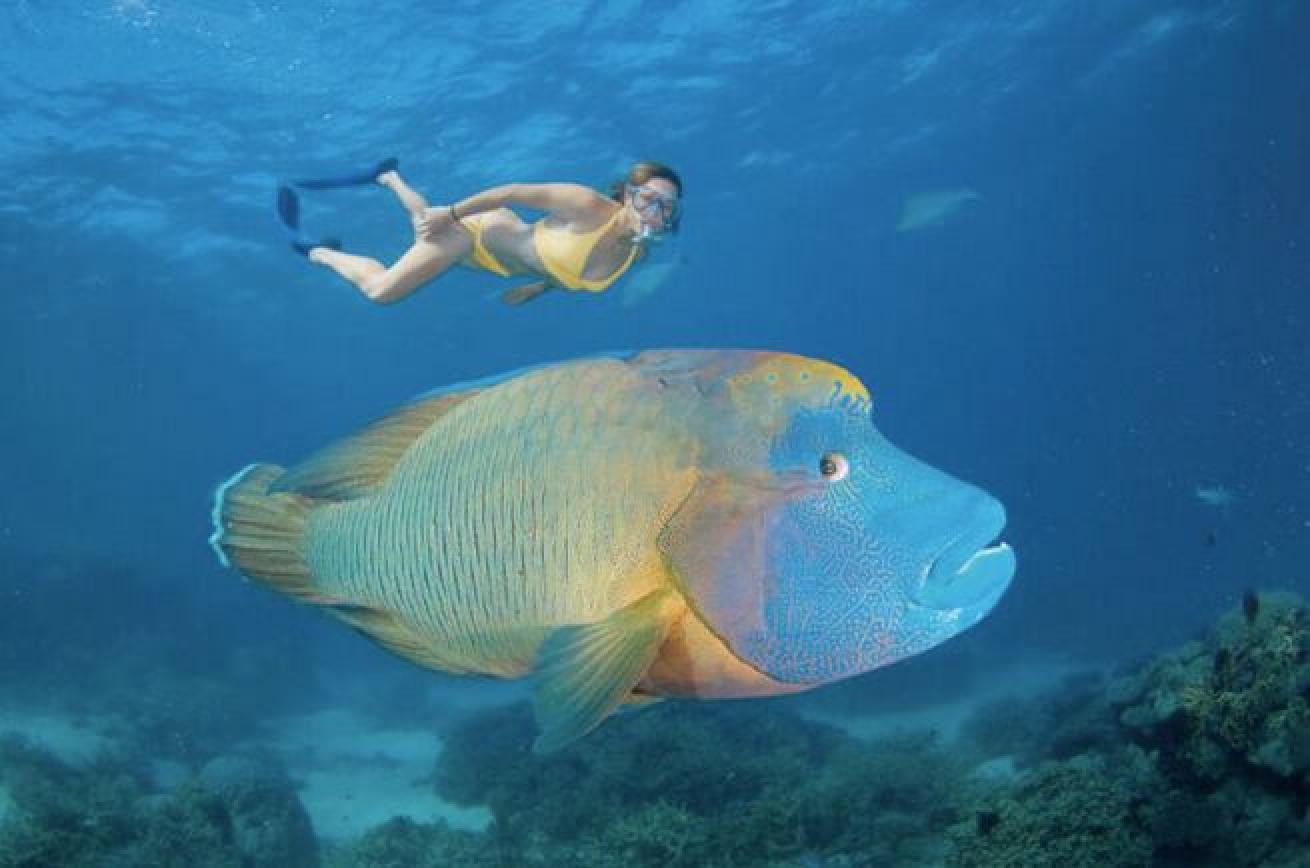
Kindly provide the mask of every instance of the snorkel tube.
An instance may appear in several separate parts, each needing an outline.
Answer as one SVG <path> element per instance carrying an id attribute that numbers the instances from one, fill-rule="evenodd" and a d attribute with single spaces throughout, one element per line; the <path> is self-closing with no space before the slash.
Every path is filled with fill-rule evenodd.
<path id="1" fill-rule="evenodd" d="M 643 244 L 649 244 L 656 243 L 663 241 L 668 232 L 668 229 L 656 230 L 652 229 L 649 225 L 642 223 L 640 227 L 634 235 L 633 238 L 634 243 Z"/>

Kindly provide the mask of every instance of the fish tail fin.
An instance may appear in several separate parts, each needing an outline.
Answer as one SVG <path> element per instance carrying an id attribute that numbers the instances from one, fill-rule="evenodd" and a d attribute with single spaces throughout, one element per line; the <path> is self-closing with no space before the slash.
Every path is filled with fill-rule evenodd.
<path id="1" fill-rule="evenodd" d="M 456 652 L 434 649 L 428 639 L 396 614 L 376 605 L 354 601 L 317 587 L 305 556 L 308 512 L 325 501 L 284 488 L 299 477 L 281 467 L 267 464 L 250 464 L 217 488 L 214 497 L 212 547 L 223 564 L 299 602 L 314 606 L 343 621 L 391 651 L 426 667 L 456 673 L 482 671 Z"/>
<path id="2" fill-rule="evenodd" d="M 282 467 L 266 464 L 250 464 L 216 489 L 212 516 L 214 529 L 209 541 L 222 563 L 280 592 L 297 599 L 308 601 L 318 597 L 304 553 L 307 514 L 317 501 L 296 493 L 270 491 L 271 486 L 286 473 Z"/>

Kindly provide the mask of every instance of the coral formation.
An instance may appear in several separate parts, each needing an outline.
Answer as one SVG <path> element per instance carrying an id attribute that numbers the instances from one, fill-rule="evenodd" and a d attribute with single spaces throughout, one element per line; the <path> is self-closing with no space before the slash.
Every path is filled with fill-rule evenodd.
<path id="1" fill-rule="evenodd" d="M 1305 714 L 1310 688 L 1310 626 L 1302 603 L 1283 594 L 1251 596 L 1207 637 L 1115 677 L 1077 675 L 1045 695 L 987 706 L 966 725 L 959 743 L 943 747 L 929 735 L 864 743 L 778 710 L 668 706 L 624 720 L 581 747 L 544 759 L 527 753 L 532 731 L 527 710 L 489 711 L 454 728 L 434 781 L 446 798 L 489 804 L 496 820 L 488 835 L 511 864 L 646 865 L 746 865 L 1163 866 L 1305 865 L 1310 846 L 1310 721 Z"/>
<path id="2" fill-rule="evenodd" d="M 327 853 L 324 858 L 324 868 L 447 868 L 454 865 L 463 868 L 494 868 L 514 864 L 507 856 L 480 836 L 471 832 L 452 829 L 443 822 L 420 823 L 404 818 L 395 818 L 366 833 L 360 840 Z"/>
<path id="3" fill-rule="evenodd" d="M 204 868 L 314 868 L 318 863 L 317 847 L 308 820 L 287 778 L 275 767 L 245 759 L 224 760 L 229 768 L 210 769 L 171 793 L 153 792 L 141 769 L 143 764 L 123 756 L 105 757 L 81 769 L 69 766 L 46 752 L 13 738 L 0 742 L 0 780 L 10 792 L 13 804 L 0 823 L 0 868 L 47 868 L 53 866 L 108 868 L 149 865 L 183 865 Z"/>
<path id="4" fill-rule="evenodd" d="M 785 701 L 708 704 L 666 703 L 618 718 L 582 743 L 543 758 L 530 752 L 535 729 L 526 705 L 486 709 L 449 721 L 432 784 L 446 801 L 489 807 L 493 825 L 479 833 L 397 818 L 324 854 L 329 868 L 493 866 L 845 868 L 849 866 L 1257 866 L 1310 867 L 1310 648 L 1310 616 L 1301 600 L 1282 594 L 1252 594 L 1207 635 L 1123 672 L 1072 677 L 1044 695 L 989 704 L 978 712 L 950 744 L 927 732 L 866 741 L 795 715 Z M 18 740 L 0 741 L 0 868 L 55 865 L 84 866 L 171 865 L 311 868 L 320 862 L 310 823 L 283 771 L 264 757 L 232 753 L 227 722 L 193 723 L 226 700 L 178 680 L 181 711 L 165 707 L 169 689 L 131 704 L 115 753 L 76 767 Z M 155 745 L 169 726 L 196 729 L 178 741 Z"/>
<path id="5" fill-rule="evenodd" d="M 1192 643 L 1122 680 L 1111 693 L 1122 709 L 1121 720 L 1132 736 L 1159 746 L 1189 772 L 1206 781 L 1217 782 L 1231 775 L 1248 775 L 1261 768 L 1283 779 L 1297 779 L 1310 769 L 1310 619 L 1302 602 L 1286 594 L 1266 594 L 1248 597 L 1241 610 L 1228 613 L 1211 636 Z"/>
<path id="6" fill-rule="evenodd" d="M 534 731 L 527 707 L 487 711 L 452 728 L 434 779 L 440 793 L 451 800 L 489 804 L 495 820 L 490 833 L 502 848 L 514 854 L 513 865 L 576 864 L 586 866 L 728 866 L 797 864 L 806 855 L 867 859 L 872 852 L 882 854 L 880 864 L 922 864 L 923 855 L 939 848 L 951 811 L 952 784 L 964 771 L 930 735 L 869 745 L 775 707 L 765 713 L 734 705 L 702 706 L 670 703 L 614 722 L 581 745 L 545 758 L 528 753 Z"/>
<path id="7" fill-rule="evenodd" d="M 1013 787 L 981 801 L 971 819 L 952 829 L 956 845 L 947 864 L 959 868 L 1103 868 L 1107 866 L 1150 866 L 1155 858 L 1149 805 L 1165 787 L 1152 757 L 1133 747 L 1111 755 L 1089 755 L 1068 761 L 1045 763 Z"/>
<path id="8" fill-rule="evenodd" d="M 1045 726 L 1084 728 L 1089 720 L 1096 737 L 1079 741 L 1090 749 L 1085 755 L 1042 765 L 1013 784 L 983 795 L 974 805 L 975 822 L 956 825 L 953 865 L 1157 865 L 1202 866 L 1307 865 L 1310 841 L 1310 717 L 1306 717 L 1310 687 L 1310 624 L 1303 601 L 1285 594 L 1248 595 L 1239 609 L 1226 615 L 1211 634 L 1115 678 L 1077 702 L 1065 702 L 1059 719 L 1045 717 Z M 1049 738 L 1025 736 L 1007 743 L 999 735 L 1006 720 L 1022 716 L 1013 708 L 1008 713 L 974 721 L 971 728 L 984 734 L 981 741 L 1019 751 L 1023 741 L 1040 746 L 1035 755 L 1053 759 L 1061 752 Z M 1051 853 L 1062 854 L 1055 862 L 1042 861 Z"/>

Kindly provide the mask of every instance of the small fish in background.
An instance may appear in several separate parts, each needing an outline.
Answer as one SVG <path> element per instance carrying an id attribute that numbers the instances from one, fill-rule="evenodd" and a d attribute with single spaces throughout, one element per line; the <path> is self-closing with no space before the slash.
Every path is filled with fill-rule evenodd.
<path id="1" fill-rule="evenodd" d="M 1254 624 L 1258 617 L 1260 609 L 1260 598 L 1257 592 L 1252 589 L 1249 589 L 1244 592 L 1242 600 L 1242 606 L 1245 620 L 1249 624 Z"/>
<path id="2" fill-rule="evenodd" d="M 1228 487 L 1221 485 L 1198 485 L 1195 489 L 1195 496 L 1202 503 L 1213 508 L 1225 508 L 1234 504 L 1238 499 L 1237 494 Z"/>
<path id="3" fill-rule="evenodd" d="M 967 203 L 981 198 L 980 194 L 969 188 L 954 189 L 922 192 L 908 197 L 903 204 L 899 221 L 896 228 L 898 232 L 907 232 L 940 226 L 955 215 Z"/>
<path id="4" fill-rule="evenodd" d="M 646 301 L 656 293 L 683 264 L 682 257 L 668 261 L 644 263 L 641 269 L 629 275 L 620 287 L 620 299 L 623 307 L 633 307 Z"/>
<path id="5" fill-rule="evenodd" d="M 620 707 L 661 697 L 739 698 L 799 692 L 885 666 L 938 645 L 981 621 L 1006 592 L 1016 560 L 1008 545 L 994 543 L 1006 520 L 1002 505 L 987 493 L 916 460 L 889 443 L 872 425 L 870 393 L 850 372 L 826 362 L 777 352 L 668 350 L 593 358 L 535 368 L 430 394 L 291 468 L 254 463 L 215 492 L 213 545 L 223 563 L 287 596 L 319 608 L 412 662 L 454 674 L 536 677 L 537 751 L 553 750 L 587 733 Z"/>

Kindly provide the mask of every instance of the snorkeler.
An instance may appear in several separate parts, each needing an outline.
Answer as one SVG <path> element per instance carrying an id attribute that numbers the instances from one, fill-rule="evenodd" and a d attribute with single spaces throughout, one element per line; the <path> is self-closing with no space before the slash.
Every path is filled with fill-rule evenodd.
<path id="1" fill-rule="evenodd" d="M 293 234 L 292 247 L 354 284 L 367 299 L 382 304 L 398 301 L 457 265 L 480 269 L 502 276 L 533 275 L 542 279 L 507 291 L 501 299 L 510 304 L 522 304 L 553 287 L 590 292 L 604 292 L 643 257 L 647 243 L 678 228 L 682 183 L 675 170 L 653 161 L 637 162 L 607 196 L 587 186 L 569 183 L 511 184 L 489 189 L 454 203 L 433 207 L 400 177 L 393 158 L 360 175 L 316 181 L 298 181 L 278 189 L 278 213 Z M 414 242 L 407 252 L 389 267 L 372 258 L 342 251 L 336 239 L 307 240 L 299 235 L 299 204 L 294 188 L 323 189 L 373 182 L 390 189 L 409 213 L 414 229 Z M 516 206 L 546 213 L 540 219 L 528 224 L 510 208 Z"/>

